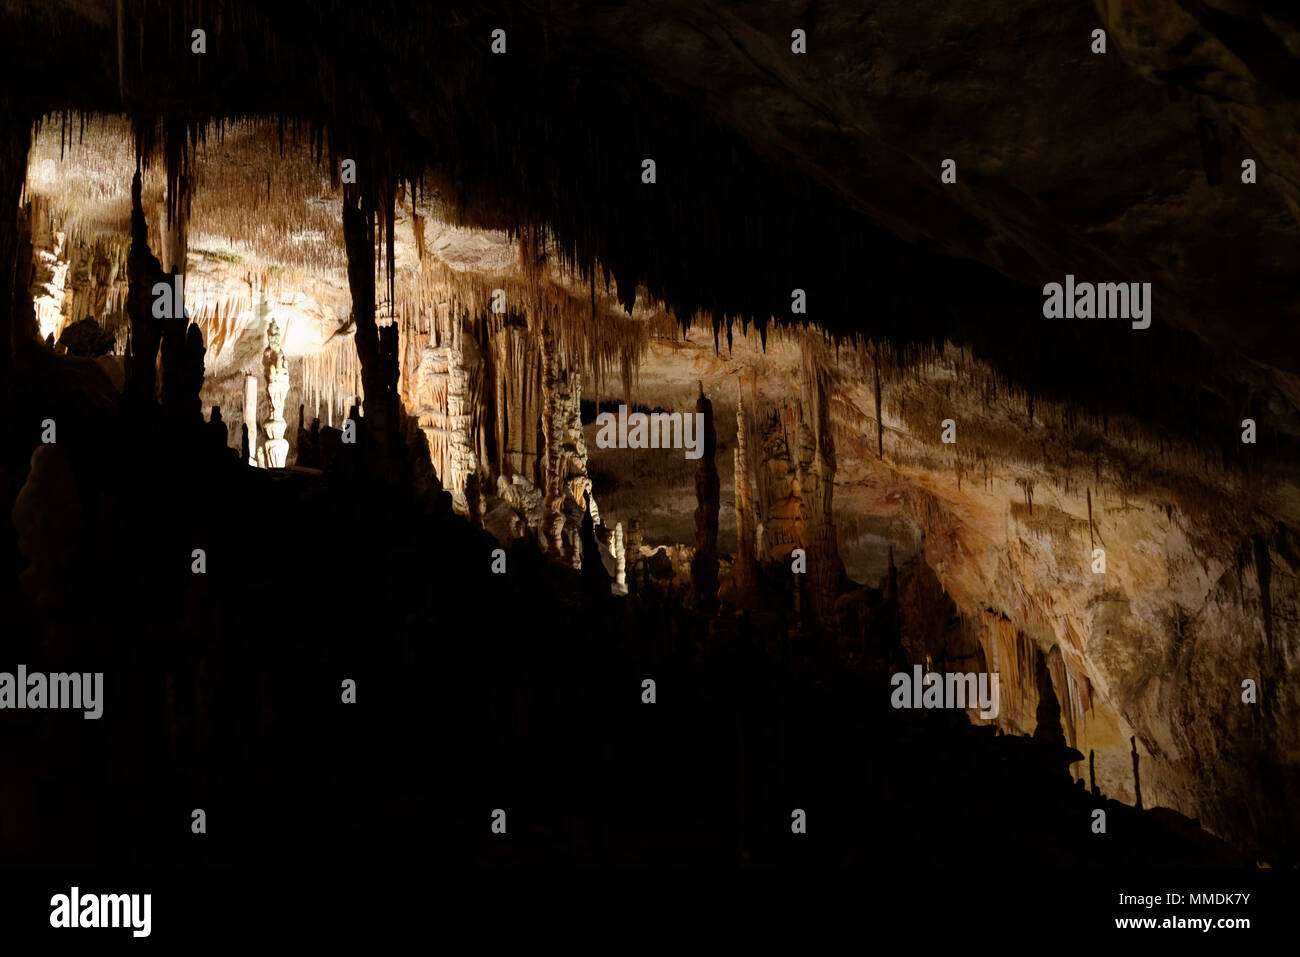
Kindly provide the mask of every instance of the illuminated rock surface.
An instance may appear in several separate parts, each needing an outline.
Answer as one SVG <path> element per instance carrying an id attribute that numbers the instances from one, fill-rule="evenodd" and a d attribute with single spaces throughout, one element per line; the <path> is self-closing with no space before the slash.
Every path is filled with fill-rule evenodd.
<path id="1" fill-rule="evenodd" d="M 1029 756 L 1055 738 L 1084 757 L 1072 764 L 1043 749 L 1042 763 L 1083 782 L 1093 753 L 1098 787 L 1113 800 L 1136 802 L 1130 738 L 1140 754 L 1143 806 L 1174 808 L 1250 859 L 1300 860 L 1300 584 L 1300 344 L 1295 331 L 1300 205 L 1296 18 L 1273 4 L 1117 4 L 1108 22 L 1090 5 L 995 3 L 941 13 L 907 0 L 809 18 L 809 56 L 789 54 L 789 12 L 755 1 L 721 9 L 671 0 L 651 4 L 524 4 L 511 22 L 513 54 L 485 73 L 479 43 L 499 10 L 357 12 L 339 3 L 301 27 L 293 11 L 230 4 L 273 38 L 242 46 L 232 17 L 213 40 L 242 52 L 204 61 L 207 80 L 173 68 L 166 23 L 134 19 L 120 51 L 111 3 L 61 4 L 59 11 L 5 3 L 3 18 L 77 62 L 37 94 L 13 95 L 14 117 L 46 117 L 26 161 L 29 316 L 16 309 L 6 332 L 30 347 L 21 382 L 43 382 L 23 416 L 68 418 L 108 416 L 129 372 L 141 397 L 182 415 L 219 406 L 229 449 L 241 448 L 241 429 L 286 441 L 287 475 L 231 478 L 204 489 L 213 500 L 278 502 L 314 549 L 293 576 L 304 589 L 351 569 L 377 594 L 389 594 L 389 574 L 411 576 L 409 595 L 464 580 L 468 559 L 430 549 L 507 547 L 512 576 L 605 572 L 612 590 L 523 587 L 516 601 L 573 601 L 611 642 L 628 626 L 609 607 L 637 608 L 638 627 L 706 656 L 761 633 L 798 669 L 814 636 L 828 633 L 842 660 L 894 666 L 871 636 L 895 628 L 906 662 L 1001 676 L 1000 730 L 1040 740 L 1010 742 L 987 727 L 954 731 L 978 781 L 986 746 Z M 26 438 L 4 464 L 26 599 L 55 644 L 90 634 L 68 604 L 117 592 L 77 582 L 59 555 L 101 556 L 96 545 L 162 507 L 140 481 L 89 499 L 82 468 Z M 183 577 L 141 628 L 153 641 L 184 620 L 198 666 L 168 704 L 178 753 L 202 753 L 216 658 L 218 584 Z M 328 524 L 304 510 L 364 476 L 399 488 L 423 522 L 468 520 L 436 543 L 364 538 L 378 555 L 329 548 Z M 693 412 L 702 388 L 717 437 L 713 472 L 676 450 L 597 447 L 595 412 L 615 408 Z M 1154 325 L 1043 319 L 1039 288 L 1070 273 L 1096 281 L 1153 282 Z M 145 283 L 182 251 L 189 331 L 164 333 L 157 388 L 144 383 Z M 34 351 L 89 316 L 116 345 L 103 361 Z M 497 730 L 541 766 L 525 703 L 470 683 L 512 716 Z M 484 599 L 494 643 L 543 638 L 501 597 Z M 164 452 L 145 427 L 120 430 L 118 452 L 144 468 Z M 277 369 L 260 422 L 244 421 L 246 377 Z M 374 252 L 373 300 L 356 315 L 356 279 Z M 136 135 L 146 154 L 139 218 L 131 220 Z M 153 528 L 149 543 L 189 556 L 186 535 Z M 521 678 L 516 699 L 544 710 L 553 693 Z M 370 501 L 366 519 L 399 527 L 410 515 Z M 284 336 L 278 355 L 262 364 L 272 318 Z M 738 745 L 740 780 L 767 772 Z M 1112 51 L 1093 57 L 1087 38 L 1102 24 Z M 359 186 L 338 182 L 341 159 L 358 160 Z M 654 186 L 636 180 L 641 156 L 659 162 Z M 362 414 L 355 448 L 342 430 L 354 404 Z M 594 650 L 566 671 L 566 681 L 604 658 Z M 1182 834 L 1207 860 L 1229 851 Z M 792 290 L 807 290 L 808 314 L 791 314 Z M 956 184 L 938 180 L 945 157 L 958 161 Z M 1240 181 L 1244 158 L 1259 163 L 1258 184 Z M 179 477 L 162 502 L 184 512 Z M 795 548 L 807 557 L 807 575 L 790 574 Z M 1258 424 L 1258 443 L 1240 441 L 1246 418 Z M 895 751 L 864 758 L 886 774 Z M 1258 703 L 1242 702 L 1244 679 L 1259 686 Z M 391 619 L 392 635 L 428 610 Z M 339 209 L 357 201 L 347 236 Z M 896 40 L 929 35 L 925 52 Z M 663 111 L 627 109 L 652 96 Z"/>

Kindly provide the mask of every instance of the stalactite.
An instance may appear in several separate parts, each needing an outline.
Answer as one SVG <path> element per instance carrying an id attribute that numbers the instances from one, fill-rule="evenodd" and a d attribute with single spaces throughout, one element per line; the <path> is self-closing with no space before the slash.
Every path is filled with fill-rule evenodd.
<path id="1" fill-rule="evenodd" d="M 1091 491 L 1089 486 L 1087 489 L 1087 503 L 1088 525 L 1090 540 L 1090 549 L 1095 548 L 1095 540 Z"/>
<path id="2" fill-rule="evenodd" d="M 315 409 L 315 416 L 322 419 L 322 424 L 333 427 L 336 418 L 341 421 L 350 402 L 359 397 L 364 401 L 364 389 L 358 392 L 357 387 L 360 365 L 355 346 L 355 336 L 336 334 L 317 351 L 303 357 L 303 374 L 302 393 L 307 405 Z"/>
<path id="3" fill-rule="evenodd" d="M 153 286 L 165 278 L 158 260 L 150 251 L 147 238 L 147 226 L 140 200 L 141 178 L 138 170 L 132 185 L 132 241 L 129 256 L 128 270 L 130 279 L 128 306 L 132 331 L 132 350 L 127 375 L 126 392 L 132 401 L 151 404 L 155 400 L 156 377 L 156 363 L 162 336 L 162 323 L 175 320 L 157 320 L 152 315 Z"/>
<path id="4" fill-rule="evenodd" d="M 1035 484 L 1033 480 L 1023 477 L 1018 477 L 1015 482 L 1021 489 L 1025 496 L 1028 512 L 1032 518 L 1033 513 L 1033 495 Z"/>
<path id="5" fill-rule="evenodd" d="M 541 414 L 541 346 L 526 328 L 505 322 L 495 324 L 490 334 L 492 390 L 496 396 L 495 418 L 494 423 L 499 475 L 520 475 L 532 482 L 537 480 L 539 461 L 536 424 Z"/>
<path id="6" fill-rule="evenodd" d="M 877 352 L 873 347 L 872 356 L 872 361 L 874 384 L 875 412 L 877 423 L 877 445 L 878 459 L 883 461 L 883 419 L 881 403 L 881 388 Z"/>
<path id="7" fill-rule="evenodd" d="M 473 512 L 477 500 L 480 458 L 475 446 L 475 415 L 481 402 L 482 380 L 480 359 L 471 343 L 467 350 L 465 338 L 450 326 L 455 321 L 449 318 L 440 324 L 447 333 L 438 344 L 425 347 L 412 374 L 410 408 L 429 444 L 431 460 L 442 487 L 451 492 L 455 510 L 477 521 L 481 517 Z"/>
<path id="8" fill-rule="evenodd" d="M 396 392 L 398 369 L 396 329 L 391 326 L 380 331 L 375 318 L 375 273 L 373 261 L 375 246 L 375 211 L 352 197 L 345 197 L 343 205 L 343 226 L 348 259 L 348 275 L 356 327 L 356 345 L 365 392 L 366 434 L 373 441 L 370 465 L 378 478 L 391 485 L 403 485 L 411 479 L 406 462 L 405 441 L 399 427 L 399 411 Z"/>

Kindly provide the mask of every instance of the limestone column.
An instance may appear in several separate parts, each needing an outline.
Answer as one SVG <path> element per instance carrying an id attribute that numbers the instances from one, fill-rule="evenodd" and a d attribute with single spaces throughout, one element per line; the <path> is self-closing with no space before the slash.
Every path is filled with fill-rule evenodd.
<path id="1" fill-rule="evenodd" d="M 575 509 L 590 514 L 593 524 L 600 522 L 599 510 L 591 493 L 591 483 L 587 469 L 588 456 L 582 429 L 580 406 L 581 400 L 581 372 L 569 369 L 563 376 L 560 398 L 563 425 L 561 449 L 561 474 L 566 492 L 565 504 L 571 515 Z M 582 535 L 572 535 L 571 540 L 574 553 L 574 568 L 581 567 Z"/>
<path id="2" fill-rule="evenodd" d="M 542 531 L 545 547 L 557 555 L 563 555 L 564 503 L 564 486 L 562 444 L 564 429 L 564 410 L 560 395 L 560 370 L 555 351 L 553 336 L 548 329 L 543 329 L 541 337 L 542 413 L 545 465 L 544 510 Z"/>
<path id="3" fill-rule="evenodd" d="M 626 556 L 623 526 L 621 522 L 616 524 L 614 536 L 613 549 L 616 567 L 615 581 L 612 586 L 612 592 L 616 595 L 624 596 L 628 594 L 626 575 Z"/>
<path id="4" fill-rule="evenodd" d="M 268 345 L 263 354 L 263 363 L 266 374 L 270 416 L 265 426 L 267 440 L 264 446 L 268 468 L 285 468 L 289 444 L 284 437 L 286 426 L 284 418 L 284 405 L 289 386 L 288 360 L 281 350 L 281 335 L 275 320 L 271 319 L 268 331 Z"/>

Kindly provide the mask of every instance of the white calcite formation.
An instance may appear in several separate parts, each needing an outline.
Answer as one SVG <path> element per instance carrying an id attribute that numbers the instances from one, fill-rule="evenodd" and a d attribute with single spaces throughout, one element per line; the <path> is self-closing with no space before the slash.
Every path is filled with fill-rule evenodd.
<path id="1" fill-rule="evenodd" d="M 263 363 L 267 380 L 267 392 L 270 416 L 265 426 L 267 440 L 264 445 L 266 463 L 269 468 L 284 468 L 290 443 L 284 439 L 286 424 L 284 418 L 284 406 L 289 387 L 289 376 L 287 360 L 280 347 L 281 339 L 279 327 L 272 318 L 268 331 L 268 345 L 263 355 Z"/>
<path id="2" fill-rule="evenodd" d="M 42 339 L 52 336 L 57 340 L 64 326 L 76 319 L 65 320 L 63 312 L 65 288 L 70 266 L 65 231 L 54 231 L 44 201 L 38 200 L 33 206 L 31 217 L 33 256 L 33 274 L 30 290 L 32 294 L 34 310 Z"/>
<path id="3" fill-rule="evenodd" d="M 587 511 L 591 483 L 587 471 L 587 452 L 580 418 L 581 374 L 576 370 L 565 368 L 555 348 L 553 337 L 547 329 L 542 336 L 543 432 L 545 440 L 545 510 L 542 529 L 544 545 L 555 554 L 563 556 L 577 568 L 582 567 L 581 526 L 583 513 Z"/>
<path id="4" fill-rule="evenodd" d="M 471 481 L 478 473 L 478 461 L 472 436 L 473 398 L 470 393 L 470 374 L 477 372 L 482 363 L 473 341 L 463 336 L 458 323 L 449 323 L 442 328 L 445 335 L 442 341 L 424 348 L 411 378 L 415 414 L 420 428 L 427 439 L 433 466 L 443 487 L 451 493 L 455 510 L 461 514 L 469 514 L 469 504 L 466 493 Z"/>
<path id="5" fill-rule="evenodd" d="M 625 544 L 623 526 L 621 522 L 615 526 L 612 549 L 615 561 L 615 580 L 612 586 L 612 592 L 616 595 L 626 595 L 628 591 L 626 576 L 626 548 Z"/>

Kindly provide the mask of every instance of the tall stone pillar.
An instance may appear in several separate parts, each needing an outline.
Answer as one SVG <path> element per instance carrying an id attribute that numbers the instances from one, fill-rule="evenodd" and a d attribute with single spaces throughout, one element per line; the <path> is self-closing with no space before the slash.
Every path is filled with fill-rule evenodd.
<path id="1" fill-rule="evenodd" d="M 284 405 L 289 386 L 289 376 L 287 358 L 281 350 L 281 336 L 277 323 L 272 318 L 268 331 L 268 345 L 263 354 L 263 363 L 266 374 L 270 416 L 265 426 L 267 440 L 264 446 L 268 468 L 285 468 L 289 444 L 284 435 L 287 427 L 284 418 Z"/>
<path id="2" fill-rule="evenodd" d="M 564 505 L 565 490 L 562 447 L 565 428 L 565 410 L 561 395 L 561 371 L 555 350 L 553 337 L 549 329 L 542 329 L 541 338 L 542 400 L 543 404 L 542 427 L 544 442 L 545 469 L 543 535 L 545 547 L 558 556 L 563 555 Z"/>
<path id="3" fill-rule="evenodd" d="M 153 288 L 158 282 L 172 282 L 162 269 L 160 262 L 149 249 L 147 224 L 142 205 L 141 173 L 137 169 L 132 182 L 132 239 L 128 254 L 128 270 L 129 280 L 127 304 L 131 327 L 130 354 L 127 366 L 126 396 L 131 403 L 140 406 L 152 406 L 156 400 L 157 378 L 156 369 L 165 321 L 181 321 L 155 318 L 153 314 L 154 298 Z M 183 317 L 183 302 L 178 310 Z"/>
<path id="4" fill-rule="evenodd" d="M 615 581 L 612 586 L 612 591 L 615 595 L 624 596 L 628 594 L 626 574 L 626 556 L 623 526 L 621 522 L 616 524 L 614 535 L 613 548 L 616 568 Z"/>

